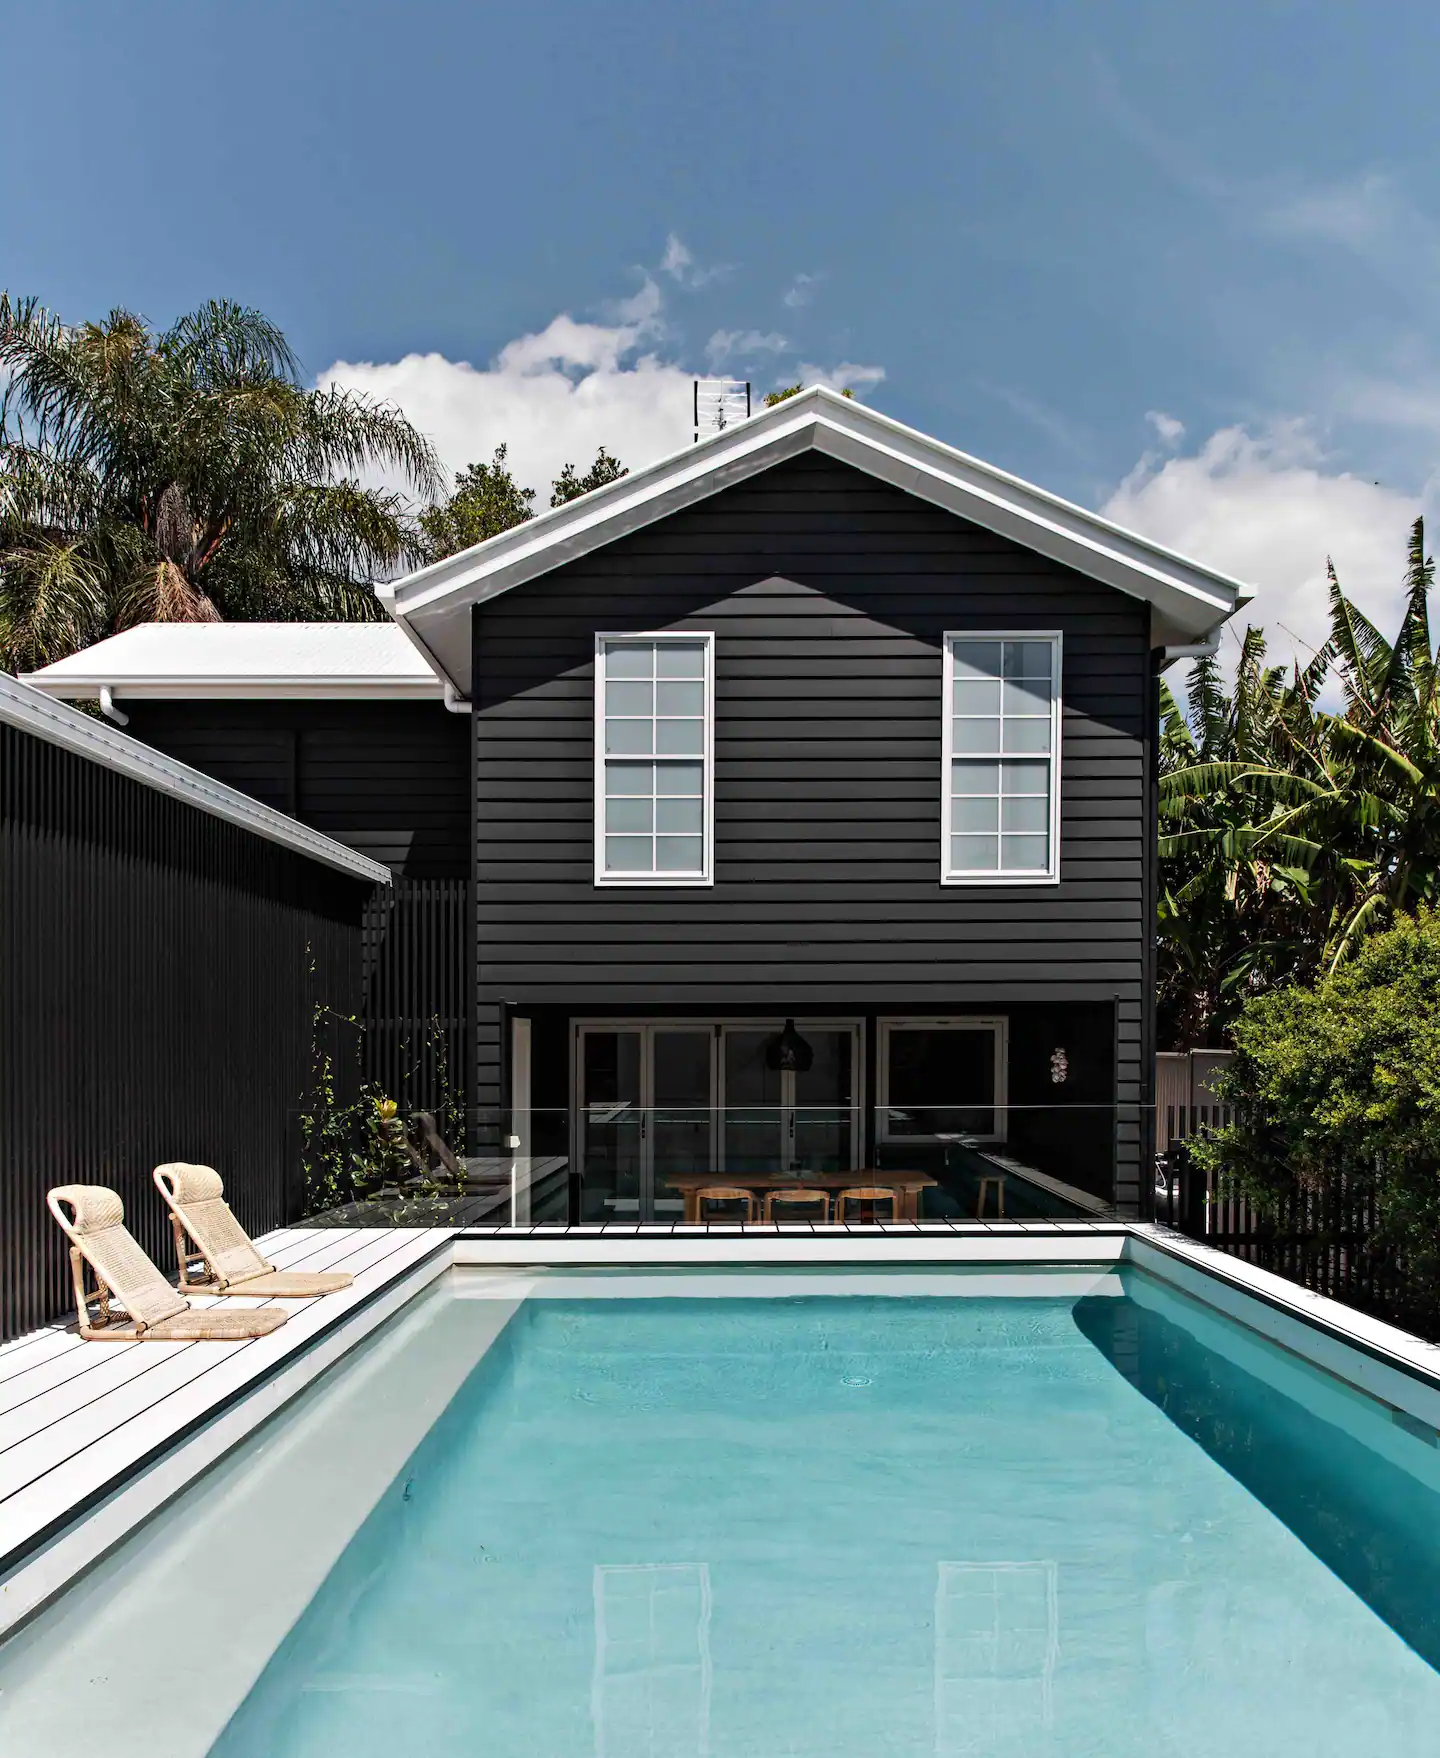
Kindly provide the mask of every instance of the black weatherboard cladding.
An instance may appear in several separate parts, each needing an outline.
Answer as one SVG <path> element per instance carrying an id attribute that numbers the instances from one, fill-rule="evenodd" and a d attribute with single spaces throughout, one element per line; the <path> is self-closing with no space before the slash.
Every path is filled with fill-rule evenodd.
<path id="1" fill-rule="evenodd" d="M 468 801 L 469 729 L 465 717 L 448 713 L 438 701 L 126 701 L 131 733 L 181 760 L 295 817 L 414 880 L 467 879 L 470 865 Z"/>
<path id="2" fill-rule="evenodd" d="M 1147 1011 L 1145 906 L 1151 673 L 1148 606 L 848 467 L 809 453 L 478 607 L 474 615 L 477 990 L 476 1103 L 501 1102 L 505 1009 L 774 1007 L 942 1012 L 1044 1002 L 1108 1002 L 1121 1111 L 1117 1197 L 1131 1207 L 1139 1201 Z M 676 628 L 712 629 L 716 637 L 715 887 L 691 890 L 595 888 L 592 865 L 594 632 Z M 1058 886 L 943 887 L 939 884 L 943 633 L 963 629 L 1063 630 L 1062 875 Z"/>
<path id="3" fill-rule="evenodd" d="M 174 1251 L 150 1174 L 157 1163 L 178 1158 L 216 1165 L 242 1223 L 258 1233 L 298 1216 L 297 1148 L 293 1119 L 308 1083 L 313 1001 L 354 1012 L 359 1002 L 362 915 L 373 887 L 9 725 L 0 725 L 0 1306 L 0 1334 L 9 1336 L 60 1315 L 72 1305 L 63 1238 L 45 1208 L 45 1191 L 56 1183 L 104 1183 L 120 1190 L 131 1230 L 156 1260 L 171 1269 Z"/>

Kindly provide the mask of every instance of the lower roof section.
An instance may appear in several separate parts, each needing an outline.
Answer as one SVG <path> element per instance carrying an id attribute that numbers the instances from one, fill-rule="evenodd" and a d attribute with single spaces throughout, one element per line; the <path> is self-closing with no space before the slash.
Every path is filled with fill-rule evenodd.
<path id="1" fill-rule="evenodd" d="M 388 620 L 362 623 L 309 622 L 141 623 L 28 675 L 24 681 L 49 695 L 68 700 L 95 698 L 104 688 L 116 699 L 233 699 L 314 698 L 442 701 L 445 685 L 404 631 Z"/>

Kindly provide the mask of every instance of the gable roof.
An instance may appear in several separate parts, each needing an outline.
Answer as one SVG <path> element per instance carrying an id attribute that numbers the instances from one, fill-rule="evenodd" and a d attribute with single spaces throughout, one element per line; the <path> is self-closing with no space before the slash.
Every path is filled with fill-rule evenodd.
<path id="1" fill-rule="evenodd" d="M 1156 645 L 1203 643 L 1238 606 L 1246 591 L 1239 583 L 828 389 L 815 388 L 790 398 L 706 440 L 376 591 L 409 639 L 462 694 L 470 693 L 470 608 L 808 450 L 823 453 L 1154 606 Z"/>
<path id="2" fill-rule="evenodd" d="M 444 683 L 395 623 L 283 623 L 145 623 L 133 627 L 27 675 L 23 681 L 57 699 L 89 699 L 108 687 L 117 699 L 211 699 L 324 698 L 440 701 Z"/>

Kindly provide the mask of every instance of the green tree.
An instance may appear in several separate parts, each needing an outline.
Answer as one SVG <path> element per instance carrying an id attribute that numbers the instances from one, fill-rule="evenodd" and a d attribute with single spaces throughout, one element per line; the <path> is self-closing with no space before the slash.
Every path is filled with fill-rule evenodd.
<path id="1" fill-rule="evenodd" d="M 419 521 L 425 542 L 428 561 L 435 561 L 468 548 L 532 518 L 535 490 L 518 486 L 508 465 L 508 447 L 503 444 L 497 446 L 490 462 L 475 462 L 456 475 L 453 494 L 422 512 Z"/>
<path id="2" fill-rule="evenodd" d="M 806 388 L 802 380 L 791 385 L 779 388 L 766 394 L 763 400 L 766 407 L 773 407 L 782 402 L 801 393 Z M 854 398 L 853 389 L 846 388 L 839 393 L 846 398 Z"/>
<path id="3" fill-rule="evenodd" d="M 628 470 L 601 445 L 591 469 L 583 475 L 578 474 L 574 465 L 567 463 L 563 466 L 560 476 L 553 481 L 551 508 L 563 505 L 585 493 L 628 475 Z"/>
<path id="4" fill-rule="evenodd" d="M 1233 1026 L 1235 1057 L 1214 1087 L 1219 1101 L 1233 1108 L 1233 1123 L 1192 1148 L 1200 1163 L 1277 1219 L 1295 1197 L 1318 1198 L 1322 1221 L 1334 1199 L 1374 1198 L 1378 1242 L 1399 1250 L 1413 1288 L 1433 1301 L 1440 1292 L 1440 1009 L 1440 913 L 1424 908 L 1365 940 L 1348 962 L 1311 987 L 1295 986 L 1248 999 Z"/>
<path id="5" fill-rule="evenodd" d="M 1159 928 L 1162 1003 L 1170 983 L 1170 1016 L 1177 1042 L 1213 1040 L 1247 993 L 1281 980 L 1306 980 L 1342 964 L 1368 934 L 1408 909 L 1440 903 L 1440 679 L 1427 616 L 1434 566 L 1425 554 L 1423 524 L 1417 520 L 1408 547 L 1406 608 L 1393 644 L 1347 599 L 1332 568 L 1330 575 L 1330 638 L 1308 666 L 1284 675 L 1263 667 L 1263 637 L 1250 630 L 1233 691 L 1227 694 L 1212 663 L 1191 673 L 1189 721 L 1169 710 L 1161 741 L 1162 887 Z M 1341 689 L 1341 713 L 1322 712 L 1317 699 L 1332 670 Z"/>
<path id="6" fill-rule="evenodd" d="M 496 448 L 491 463 L 477 462 L 456 476 L 454 493 L 422 513 L 419 521 L 425 540 L 427 557 L 431 562 L 461 551 L 526 522 L 534 516 L 535 490 L 517 485 L 508 463 L 508 448 L 503 443 Z M 568 461 L 553 483 L 550 504 L 552 509 L 628 474 L 628 470 L 601 445 L 591 469 L 582 475 Z"/>
<path id="7" fill-rule="evenodd" d="M 1292 772 L 1307 761 L 1316 739 L 1307 676 L 1268 665 L 1263 630 L 1248 628 L 1232 685 L 1227 687 L 1216 659 L 1201 659 L 1191 672 L 1185 713 L 1162 680 L 1159 756 L 1160 878 L 1157 900 L 1157 998 L 1163 1042 L 1180 1047 L 1218 1043 L 1245 996 L 1316 967 L 1322 934 L 1317 936 L 1315 849 L 1273 833 L 1269 822 L 1256 823 L 1256 801 L 1243 785 L 1257 775 Z"/>
<path id="8" fill-rule="evenodd" d="M 434 493 L 437 467 L 429 444 L 394 408 L 344 391 L 303 389 L 295 360 L 281 332 L 259 313 L 228 302 L 212 301 L 159 333 L 130 311 L 114 310 L 101 322 L 68 327 L 34 301 L 0 294 L 0 370 L 8 379 L 0 412 L 0 661 L 9 669 L 32 669 L 138 620 L 377 618 L 371 581 L 421 559 L 421 543 L 400 493 L 361 486 L 363 471 L 388 468 L 421 494 Z"/>

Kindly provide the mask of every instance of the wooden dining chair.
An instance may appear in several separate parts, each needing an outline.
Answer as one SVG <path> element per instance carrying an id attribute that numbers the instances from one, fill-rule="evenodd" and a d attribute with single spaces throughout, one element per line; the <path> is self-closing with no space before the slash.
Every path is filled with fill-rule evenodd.
<path id="1" fill-rule="evenodd" d="M 898 1193 L 891 1187 L 863 1186 L 844 1189 L 839 1194 L 836 1206 L 836 1219 L 841 1222 L 851 1218 L 863 1223 L 898 1219 L 900 1214 L 900 1201 Z M 889 1213 L 884 1216 L 876 1212 L 881 1203 L 889 1203 Z M 851 1217 L 846 1212 L 851 1205 L 860 1211 Z"/>
<path id="2" fill-rule="evenodd" d="M 763 1214 L 766 1223 L 774 1223 L 778 1220 L 792 1217 L 777 1217 L 776 1211 L 778 1207 L 802 1207 L 812 1209 L 819 1205 L 819 1216 L 807 1215 L 798 1218 L 806 1220 L 818 1219 L 823 1223 L 828 1222 L 830 1215 L 830 1198 L 826 1190 L 796 1186 L 769 1191 L 765 1196 Z"/>
<path id="3" fill-rule="evenodd" d="M 695 1194 L 696 1212 L 701 1222 L 708 1222 L 712 1219 L 731 1220 L 730 1216 L 712 1217 L 707 1211 L 711 1203 L 739 1203 L 744 1205 L 742 1221 L 749 1224 L 755 1220 L 755 1196 L 750 1190 L 735 1186 L 718 1185 L 699 1188 Z"/>

